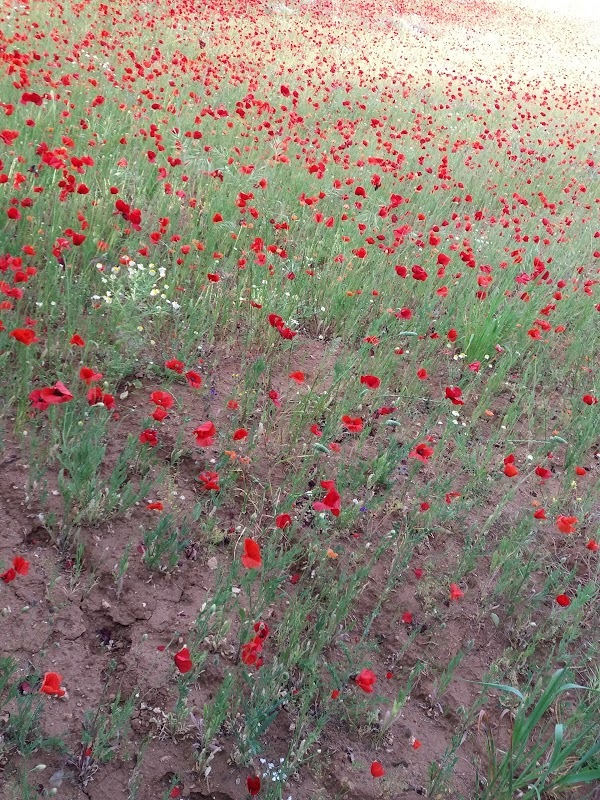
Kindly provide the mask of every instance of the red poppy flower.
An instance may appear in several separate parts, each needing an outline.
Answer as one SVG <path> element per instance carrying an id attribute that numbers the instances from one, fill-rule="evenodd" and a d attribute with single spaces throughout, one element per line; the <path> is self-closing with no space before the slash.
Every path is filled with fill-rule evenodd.
<path id="1" fill-rule="evenodd" d="M 462 405 L 465 403 L 462 399 L 462 390 L 458 387 L 445 387 L 445 397 L 451 401 L 453 405 Z"/>
<path id="2" fill-rule="evenodd" d="M 336 689 L 337 690 L 333 690 L 331 694 L 331 699 L 336 699 L 339 697 L 340 693 L 340 691 Z"/>
<path id="3" fill-rule="evenodd" d="M 216 429 L 213 423 L 209 421 L 207 421 L 198 426 L 193 432 L 196 438 L 196 443 L 202 447 L 208 447 L 213 445 L 216 434 Z"/>
<path id="4" fill-rule="evenodd" d="M 418 443 L 409 453 L 409 458 L 414 458 L 421 461 L 423 463 L 427 463 L 429 458 L 433 455 L 434 449 L 430 447 L 425 443 Z"/>
<path id="5" fill-rule="evenodd" d="M 321 487 L 328 490 L 322 501 L 317 501 L 313 503 L 313 509 L 317 511 L 325 511 L 330 510 L 334 517 L 338 517 L 341 510 L 341 498 L 335 486 L 334 480 L 321 481 Z"/>
<path id="6" fill-rule="evenodd" d="M 600 546 L 596 540 L 590 539 L 586 544 L 586 548 L 592 552 L 597 552 L 600 548 Z"/>
<path id="7" fill-rule="evenodd" d="M 429 376 L 427 372 L 424 368 L 420 368 L 416 373 L 418 378 L 423 381 L 429 379 Z"/>
<path id="8" fill-rule="evenodd" d="M 174 655 L 174 661 L 176 666 L 180 673 L 184 674 L 192 670 L 193 664 L 190 655 L 190 650 L 186 647 L 184 647 Z"/>
<path id="9" fill-rule="evenodd" d="M 569 597 L 565 594 L 560 594 L 555 597 L 557 603 L 562 607 L 568 607 L 571 603 L 571 601 Z"/>
<path id="10" fill-rule="evenodd" d="M 282 396 L 275 390 L 271 390 L 267 393 L 269 398 L 277 408 L 281 408 L 282 404 L 281 402 Z"/>
<path id="11" fill-rule="evenodd" d="M 261 656 L 262 648 L 262 640 L 258 637 L 255 638 L 241 646 L 240 655 L 244 664 L 255 667 L 257 670 L 264 662 Z"/>
<path id="12" fill-rule="evenodd" d="M 239 409 L 239 404 L 237 401 L 233 400 L 229 400 L 227 404 L 227 408 L 231 410 L 235 410 Z"/>
<path id="13" fill-rule="evenodd" d="M 168 392 L 164 391 L 153 391 L 150 396 L 150 400 L 158 406 L 164 409 L 168 409 L 172 407 L 174 403 L 174 399 L 172 395 Z"/>
<path id="14" fill-rule="evenodd" d="M 207 491 L 220 491 L 219 480 L 219 476 L 217 472 L 204 471 L 199 475 L 198 479 L 203 485 L 203 489 Z"/>
<path id="15" fill-rule="evenodd" d="M 183 374 L 184 367 L 185 367 L 184 363 L 176 359 L 171 359 L 165 362 L 165 367 L 170 370 L 175 372 L 178 374 Z"/>
<path id="16" fill-rule="evenodd" d="M 385 775 L 385 771 L 380 761 L 373 761 L 370 768 L 371 774 L 374 778 L 378 778 Z"/>
<path id="17" fill-rule="evenodd" d="M 542 520 L 546 520 L 547 519 L 545 511 L 543 508 L 540 508 L 535 511 L 533 515 L 534 519 Z"/>
<path id="18" fill-rule="evenodd" d="M 246 782 L 248 791 L 251 796 L 256 796 L 260 792 L 261 784 L 260 778 L 257 776 L 248 776 Z"/>
<path id="19" fill-rule="evenodd" d="M 163 407 L 157 406 L 153 412 L 151 416 L 156 421 L 161 422 L 169 416 L 167 411 Z"/>
<path id="20" fill-rule="evenodd" d="M 0 579 L 7 584 L 16 578 L 17 573 L 14 567 L 10 567 L 10 568 L 0 575 Z"/>
<path id="21" fill-rule="evenodd" d="M 46 672 L 39 692 L 53 696 L 63 697 L 66 693 L 65 689 L 61 685 L 62 677 L 59 673 L 53 672 Z"/>
<path id="22" fill-rule="evenodd" d="M 21 97 L 20 104 L 32 103 L 38 106 L 42 106 L 44 97 L 35 92 L 24 92 Z"/>
<path id="23" fill-rule="evenodd" d="M 369 669 L 364 669 L 356 676 L 355 680 L 356 684 L 366 693 L 372 693 L 374 689 L 374 685 L 376 681 L 376 676 L 374 672 Z"/>
<path id="24" fill-rule="evenodd" d="M 303 384 L 305 380 L 306 377 L 304 373 L 300 371 L 296 371 L 289 374 L 289 378 L 296 382 L 299 385 Z"/>
<path id="25" fill-rule="evenodd" d="M 285 326 L 283 318 L 276 314 L 272 313 L 268 315 L 268 321 L 272 328 L 278 329 Z"/>
<path id="26" fill-rule="evenodd" d="M 556 526 L 561 533 L 567 534 L 571 534 L 575 533 L 575 526 L 578 522 L 578 517 L 573 516 L 558 515 L 556 522 Z"/>
<path id="27" fill-rule="evenodd" d="M 233 441 L 240 441 L 248 437 L 248 432 L 247 430 L 243 428 L 239 428 L 234 432 L 232 437 Z"/>
<path id="28" fill-rule="evenodd" d="M 402 622 L 405 624 L 412 624 L 413 620 L 413 614 L 410 612 L 404 612 L 402 616 Z"/>
<path id="29" fill-rule="evenodd" d="M 461 599 L 464 595 L 464 593 L 457 584 L 453 583 L 450 586 L 450 600 L 457 600 Z"/>
<path id="30" fill-rule="evenodd" d="M 96 405 L 102 402 L 103 394 L 101 387 L 91 387 L 88 391 L 86 395 L 87 402 L 91 406 Z"/>
<path id="31" fill-rule="evenodd" d="M 202 379 L 199 373 L 191 370 L 184 373 L 189 386 L 194 389 L 200 389 L 202 384 Z"/>
<path id="32" fill-rule="evenodd" d="M 147 444 L 152 447 L 158 446 L 158 436 L 157 432 L 153 429 L 145 429 L 140 433 L 139 440 L 141 444 Z"/>
<path id="33" fill-rule="evenodd" d="M 552 471 L 540 465 L 535 468 L 535 474 L 539 476 L 542 480 L 546 480 L 552 477 Z"/>
<path id="34" fill-rule="evenodd" d="M 253 627 L 254 631 L 258 634 L 258 638 L 264 641 L 268 637 L 269 633 L 269 629 L 265 622 L 260 620 L 255 623 Z"/>
<path id="35" fill-rule="evenodd" d="M 47 387 L 32 391 L 28 397 L 35 409 L 44 410 L 50 405 L 62 404 L 72 400 L 73 396 L 67 388 L 62 382 L 58 381 L 53 387 Z"/>
<path id="36" fill-rule="evenodd" d="M 154 501 L 156 502 L 151 502 L 147 504 L 147 509 L 150 510 L 155 510 L 160 511 L 164 510 L 164 506 L 162 502 L 160 501 Z"/>
<path id="37" fill-rule="evenodd" d="M 24 576 L 28 575 L 29 567 L 29 562 L 23 557 L 16 555 L 13 560 L 13 567 L 17 574 Z"/>
<path id="38" fill-rule="evenodd" d="M 260 547 L 256 541 L 250 538 L 246 538 L 244 541 L 244 552 L 241 559 L 243 566 L 249 569 L 254 569 L 262 566 L 261 552 Z"/>
<path id="39" fill-rule="evenodd" d="M 352 418 L 347 415 L 344 415 L 341 420 L 345 427 L 351 432 L 358 433 L 363 430 L 364 424 L 362 418 Z"/>
<path id="40" fill-rule="evenodd" d="M 515 459 L 514 454 L 510 454 L 504 458 L 504 473 L 508 478 L 516 477 L 519 473 L 519 469 L 514 465 Z"/>
<path id="41" fill-rule="evenodd" d="M 598 400 L 594 395 L 590 394 L 585 394 L 582 398 L 583 402 L 588 405 L 596 405 L 598 402 Z"/>
<path id="42" fill-rule="evenodd" d="M 283 339 L 290 340 L 297 336 L 297 332 L 293 331 L 289 328 L 285 326 L 277 329 Z"/>
<path id="43" fill-rule="evenodd" d="M 13 338 L 17 341 L 25 345 L 25 346 L 29 346 L 33 343 L 38 342 L 35 331 L 29 329 L 23 328 L 17 328 L 10 332 L 9 336 Z"/>
<path id="44" fill-rule="evenodd" d="M 360 383 L 367 386 L 369 388 L 374 390 L 378 388 L 381 384 L 381 380 L 377 377 L 373 375 L 363 375 L 360 379 Z"/>
<path id="45" fill-rule="evenodd" d="M 575 474 L 578 476 L 582 477 L 587 475 L 587 470 L 583 467 L 579 466 L 575 466 Z"/>
<path id="46" fill-rule="evenodd" d="M 313 424 L 310 428 L 311 433 L 316 436 L 321 438 L 322 434 L 322 431 L 317 424 Z"/>
<path id="47" fill-rule="evenodd" d="M 291 524 L 292 520 L 291 516 L 286 513 L 276 516 L 276 527 L 283 530 Z"/>
<path id="48" fill-rule="evenodd" d="M 84 366 L 80 369 L 79 376 L 82 381 L 88 385 L 89 385 L 93 382 L 97 382 L 103 378 L 103 373 L 96 372 L 92 369 Z"/>

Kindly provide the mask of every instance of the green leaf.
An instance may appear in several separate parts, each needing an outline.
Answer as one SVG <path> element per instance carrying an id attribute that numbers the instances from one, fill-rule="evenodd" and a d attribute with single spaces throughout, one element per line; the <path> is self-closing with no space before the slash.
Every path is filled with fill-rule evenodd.
<path id="1" fill-rule="evenodd" d="M 573 774 L 569 774 L 556 783 L 561 787 L 567 787 L 574 786 L 585 783 L 589 783 L 593 781 L 600 780 L 600 768 L 596 768 L 581 771 Z"/>
<path id="2" fill-rule="evenodd" d="M 521 701 L 525 701 L 524 695 L 517 689 L 508 685 L 492 683 L 485 682 L 481 682 L 481 685 L 487 686 L 487 687 L 511 693 L 518 697 Z"/>
<path id="3" fill-rule="evenodd" d="M 548 766 L 548 771 L 553 772 L 560 764 L 562 760 L 562 747 L 564 735 L 564 724 L 555 724 L 554 741 L 554 745 L 551 757 Z"/>

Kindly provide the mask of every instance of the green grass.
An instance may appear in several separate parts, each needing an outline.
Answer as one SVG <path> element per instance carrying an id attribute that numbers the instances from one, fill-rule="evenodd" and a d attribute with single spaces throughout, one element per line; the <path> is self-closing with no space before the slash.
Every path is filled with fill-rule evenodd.
<path id="1" fill-rule="evenodd" d="M 18 454 L 19 480 L 10 473 L 1 496 L 9 510 L 25 505 L 50 537 L 49 565 L 23 543 L 31 574 L 3 583 L 2 613 L 9 618 L 25 603 L 52 603 L 56 587 L 82 606 L 88 634 L 99 626 L 86 605 L 97 581 L 109 620 L 132 619 L 135 659 L 126 662 L 137 693 L 123 692 L 116 672 L 84 646 L 83 658 L 103 693 L 85 700 L 84 749 L 71 758 L 84 785 L 111 769 L 135 711 L 161 702 L 157 735 L 173 738 L 182 757 L 162 784 L 146 787 L 143 764 L 128 764 L 130 795 L 169 794 L 195 771 L 216 791 L 257 771 L 287 725 L 282 781 L 264 777 L 261 798 L 326 791 L 329 759 L 336 748 L 361 749 L 348 772 L 363 794 L 373 789 L 367 761 L 383 761 L 382 793 L 411 781 L 436 797 L 563 798 L 599 779 L 596 611 L 598 600 L 598 427 L 597 380 L 600 174 L 595 153 L 594 88 L 569 48 L 597 64 L 591 29 L 522 12 L 519 24 L 493 4 L 478 3 L 474 17 L 453 2 L 399 9 L 370 9 L 362 4 L 189 7 L 175 2 L 113 8 L 94 0 L 62 7 L 50 1 L 4 11 L 0 161 L 0 427 L 2 447 Z M 44 734 L 55 700 L 17 692 L 23 677 L 59 668 L 67 687 L 85 678 L 41 654 L 20 652 L 6 663 L 1 753 L 14 797 L 31 796 L 30 757 L 41 758 L 53 738 Z M 164 673 L 163 695 L 154 703 L 153 673 L 186 645 L 192 662 L 190 671 Z M 181 597 L 169 631 L 153 629 L 154 603 Z M 399 743 L 402 714 L 426 744 L 419 753 Z M 260 543 L 262 566 L 248 571 L 240 561 L 247 537 Z M 160 389 L 174 396 L 166 419 L 157 418 L 151 393 Z M 365 668 L 378 676 L 374 694 L 361 692 L 354 678 Z M 330 493 L 334 481 L 341 513 L 313 508 Z M 202 422 L 213 422 L 217 431 L 208 445 L 192 433 Z M 131 617 L 131 602 L 141 591 L 153 610 Z M 28 595 L 31 577 L 46 583 L 44 600 Z M 35 331 L 37 341 L 26 345 L 10 334 L 19 328 Z M 13 538 L 0 552 L 2 572 L 12 565 Z M 576 517 L 571 535 L 557 528 L 559 516 Z M 519 475 L 506 477 L 504 458 L 513 453 Z M 476 51 L 456 45 L 467 26 Z M 63 724 L 62 736 L 81 742 L 81 731 Z M 459 387 L 464 404 L 451 404 L 448 387 Z M 418 444 L 434 451 L 423 461 L 414 456 Z M 89 385 L 81 367 L 100 373 Z M 361 376 L 380 380 L 371 390 Z M 361 421 L 353 431 L 343 417 Z"/>

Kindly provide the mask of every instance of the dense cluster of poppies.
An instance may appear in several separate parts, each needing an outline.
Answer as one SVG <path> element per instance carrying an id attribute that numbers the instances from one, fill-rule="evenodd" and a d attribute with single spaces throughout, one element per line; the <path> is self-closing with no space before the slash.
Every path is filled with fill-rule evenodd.
<path id="1" fill-rule="evenodd" d="M 467 481 L 480 467 L 491 489 L 535 501 L 525 515 L 532 528 L 578 544 L 578 565 L 600 550 L 588 497 L 596 492 L 598 387 L 594 361 L 598 348 L 600 257 L 597 86 L 583 65 L 544 62 L 539 43 L 506 25 L 506 12 L 482 0 L 470 6 L 468 36 L 496 35 L 497 49 L 463 43 L 466 9 L 457 1 L 425 3 L 403 0 L 386 15 L 370 1 L 271 4 L 174 0 L 114 6 L 95 0 L 64 6 L 51 1 L 2 11 L 0 41 L 0 379 L 8 413 L 42 431 L 60 431 L 67 411 L 84 431 L 90 419 L 104 419 L 107 439 L 125 419 L 139 458 L 158 464 L 175 430 L 195 460 L 194 493 L 208 518 L 228 505 L 239 515 L 231 485 L 247 487 L 255 458 L 287 465 L 277 497 L 286 497 L 291 461 L 314 460 L 304 528 L 299 521 L 299 495 L 257 517 L 270 523 L 253 529 L 244 512 L 233 560 L 249 583 L 270 568 L 270 540 L 312 535 L 327 567 L 340 565 L 357 516 L 372 514 L 368 501 L 389 485 L 402 494 L 402 519 L 434 536 L 437 515 L 459 528 Z M 265 673 L 274 650 L 274 620 L 257 613 L 242 624 L 236 663 L 250 682 Z M 168 661 L 181 686 L 200 672 L 197 644 L 183 635 Z M 361 664 L 326 697 L 375 696 L 377 672 Z M 550 594 L 547 617 L 568 617 L 574 610 L 576 566 Z M 463 610 L 471 594 L 466 578 L 445 574 L 439 596 L 447 608 Z M 31 564 L 12 552 L 0 580 L 19 593 Z M 169 510 L 169 494 L 158 484 L 138 507 L 161 520 Z M 552 53 L 574 50 L 584 30 L 574 24 L 554 33 Z M 44 672 L 38 691 L 53 698 L 68 698 L 61 673 Z M 448 467 L 454 426 L 467 429 L 469 442 L 460 441 L 465 468 Z M 520 438 L 511 403 L 525 403 L 518 384 L 532 382 Z M 488 436 L 490 464 L 481 466 L 469 448 Z M 306 577 L 297 566 L 277 580 L 292 591 Z M 221 363 L 229 350 L 242 366 L 229 380 Z M 375 465 L 356 490 L 352 481 L 370 457 Z M 417 612 L 401 610 L 402 630 L 414 629 Z M 369 774 L 379 780 L 390 766 L 374 759 Z M 250 797 L 261 792 L 261 776 L 245 779 Z M 568 429 L 550 434 L 554 410 Z M 388 443 L 394 468 L 383 476 Z M 426 570 L 410 566 L 419 581 Z M 480 434 L 480 417 L 491 427 Z"/>

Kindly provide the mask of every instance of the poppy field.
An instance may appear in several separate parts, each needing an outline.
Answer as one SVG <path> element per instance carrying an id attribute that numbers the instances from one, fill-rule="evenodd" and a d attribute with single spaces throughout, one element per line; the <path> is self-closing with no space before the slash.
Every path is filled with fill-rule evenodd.
<path id="1" fill-rule="evenodd" d="M 506 2 L 442 0 L 285 0 L 7 2 L 0 11 L 0 798 L 56 797 L 65 800 L 247 800 L 552 800 L 600 797 L 600 403 L 600 33 L 581 3 L 572 17 Z"/>

